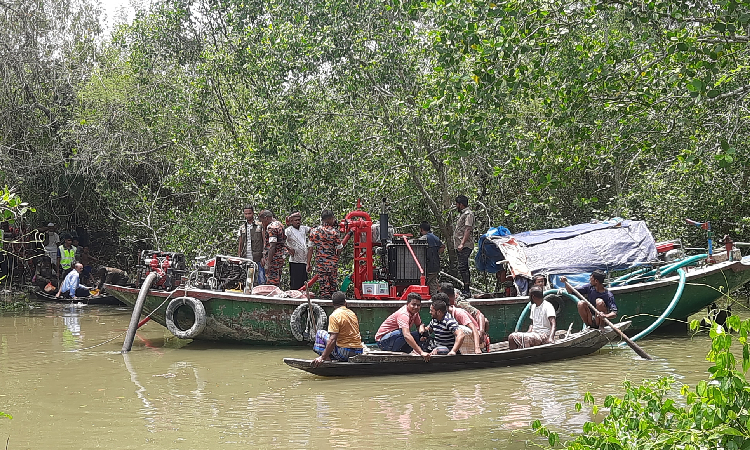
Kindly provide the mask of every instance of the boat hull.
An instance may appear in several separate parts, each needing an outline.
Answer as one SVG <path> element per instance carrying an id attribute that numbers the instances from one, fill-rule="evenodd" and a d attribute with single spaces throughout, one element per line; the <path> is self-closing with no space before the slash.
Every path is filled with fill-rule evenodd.
<path id="1" fill-rule="evenodd" d="M 102 294 L 94 296 L 82 297 L 78 297 L 74 300 L 62 297 L 55 297 L 55 295 L 46 293 L 46 292 L 39 290 L 35 290 L 33 293 L 37 299 L 46 302 L 70 303 L 73 302 L 94 305 L 103 305 L 124 306 L 124 303 L 119 300 L 118 297 L 107 294 Z"/>
<path id="2" fill-rule="evenodd" d="M 150 290 L 145 301 L 143 313 L 150 314 L 153 320 L 165 326 L 165 310 L 169 300 L 181 296 L 189 296 L 202 300 L 207 314 L 206 329 L 195 339 L 266 345 L 302 345 L 291 333 L 290 320 L 293 311 L 308 300 L 259 296 L 240 293 L 178 288 L 172 292 Z M 699 312 L 724 295 L 738 288 L 750 280 L 750 267 L 737 262 L 728 262 L 689 271 L 682 298 L 671 313 L 669 318 L 684 320 L 689 316 Z M 674 276 L 648 283 L 612 288 L 618 307 L 617 320 L 631 320 L 632 324 L 629 331 L 635 333 L 647 328 L 669 305 L 677 289 L 678 277 Z M 528 297 L 510 297 L 506 298 L 472 299 L 471 303 L 482 311 L 490 321 L 489 333 L 492 342 L 504 341 L 515 329 L 518 319 L 528 302 Z M 362 338 L 367 343 L 373 343 L 375 334 L 381 323 L 392 313 L 403 305 L 402 301 L 347 300 L 347 304 L 358 316 Z M 571 322 L 574 329 L 580 329 L 582 324 L 575 305 L 571 300 L 563 300 L 558 315 L 558 329 L 567 329 Z M 133 306 L 138 296 L 139 288 L 105 285 L 106 291 L 127 305 Z M 330 300 L 312 299 L 314 303 L 321 305 L 329 315 L 333 310 Z M 428 322 L 429 310 L 423 301 L 422 320 Z M 525 330 L 530 323 L 527 319 L 521 326 Z"/>
<path id="3" fill-rule="evenodd" d="M 428 363 L 416 355 L 399 354 L 395 355 L 389 351 L 387 355 L 367 354 L 355 357 L 348 362 L 324 362 L 315 369 L 311 365 L 312 361 L 285 357 L 284 362 L 290 366 L 320 376 L 368 376 L 444 372 L 495 367 L 503 367 L 565 359 L 587 355 L 597 351 L 610 342 L 619 342 L 619 336 L 613 328 L 607 327 L 601 331 L 592 329 L 553 343 L 524 349 L 506 350 L 475 355 L 433 356 Z M 629 327 L 629 321 L 613 325 L 623 331 Z"/>

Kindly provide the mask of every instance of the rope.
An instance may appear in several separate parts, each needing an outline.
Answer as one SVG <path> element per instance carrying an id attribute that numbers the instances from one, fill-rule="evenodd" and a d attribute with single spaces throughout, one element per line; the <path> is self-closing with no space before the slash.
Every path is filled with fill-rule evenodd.
<path id="1" fill-rule="evenodd" d="M 110 342 L 126 334 L 127 330 L 114 337 L 92 346 L 79 349 L 70 350 L 66 350 L 62 352 L 68 352 L 72 353 L 81 351 L 88 350 L 101 346 Z M 172 296 L 178 290 L 173 290 L 165 299 L 161 304 L 145 317 L 149 318 L 163 306 Z"/>

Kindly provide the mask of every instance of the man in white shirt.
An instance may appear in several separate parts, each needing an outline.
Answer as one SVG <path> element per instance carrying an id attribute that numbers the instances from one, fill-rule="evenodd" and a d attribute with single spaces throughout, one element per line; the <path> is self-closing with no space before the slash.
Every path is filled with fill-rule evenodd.
<path id="1" fill-rule="evenodd" d="M 301 216 L 300 212 L 294 212 L 286 218 L 289 225 L 285 230 L 286 238 L 286 248 L 290 255 L 289 259 L 290 289 L 296 290 L 302 287 L 308 281 L 307 270 L 307 239 L 311 228 L 301 224 Z"/>
<path id="2" fill-rule="evenodd" d="M 60 241 L 60 236 L 56 232 L 56 224 L 51 222 L 47 224 L 44 242 L 44 246 L 46 254 L 50 257 L 52 267 L 57 267 L 57 262 L 58 246 L 61 242 Z"/>
<path id="3" fill-rule="evenodd" d="M 508 341 L 510 349 L 525 348 L 541 345 L 554 342 L 554 336 L 556 328 L 556 317 L 554 307 L 548 302 L 544 300 L 543 290 L 537 286 L 533 286 L 529 292 L 531 304 L 531 315 L 532 323 L 527 332 L 515 332 L 510 334 Z"/>

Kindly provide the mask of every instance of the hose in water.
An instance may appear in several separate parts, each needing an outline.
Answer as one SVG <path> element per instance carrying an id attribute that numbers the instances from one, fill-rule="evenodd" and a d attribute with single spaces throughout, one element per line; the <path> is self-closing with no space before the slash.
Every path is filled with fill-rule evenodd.
<path id="1" fill-rule="evenodd" d="M 146 297 L 151 285 L 157 276 L 156 272 L 150 272 L 147 276 L 142 285 L 133 311 L 125 340 L 121 352 L 126 353 L 130 351 L 134 340 L 136 331 L 138 327 L 140 317 Z"/>

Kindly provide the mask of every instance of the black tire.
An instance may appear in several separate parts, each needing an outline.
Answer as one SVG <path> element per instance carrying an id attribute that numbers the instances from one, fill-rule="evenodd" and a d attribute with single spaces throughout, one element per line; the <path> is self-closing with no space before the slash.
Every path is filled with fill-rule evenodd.
<path id="1" fill-rule="evenodd" d="M 315 329 L 310 328 L 308 318 L 308 303 L 303 303 L 295 309 L 290 318 L 290 324 L 291 332 L 298 341 L 314 342 L 317 330 L 326 329 L 327 316 L 322 307 L 316 304 L 311 304 L 312 308 L 313 320 L 315 324 Z"/>
<path id="2" fill-rule="evenodd" d="M 206 323 L 206 313 L 202 302 L 192 297 L 179 297 L 170 301 L 167 307 L 165 315 L 167 328 L 175 336 L 182 339 L 191 339 L 196 337 L 205 329 Z M 186 320 L 178 311 L 185 306 L 192 311 L 192 320 L 188 317 L 187 322 L 190 322 L 190 327 L 185 324 Z"/>
<path id="3" fill-rule="evenodd" d="M 559 317 L 564 309 L 565 300 L 561 295 L 551 294 L 544 297 L 544 300 L 549 302 L 553 307 L 555 311 L 555 315 Z"/>

